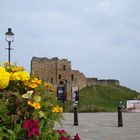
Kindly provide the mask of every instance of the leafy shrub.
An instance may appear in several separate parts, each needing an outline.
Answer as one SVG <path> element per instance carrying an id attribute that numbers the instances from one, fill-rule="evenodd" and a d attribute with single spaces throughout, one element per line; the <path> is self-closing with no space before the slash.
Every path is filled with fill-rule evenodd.
<path id="1" fill-rule="evenodd" d="M 58 105 L 56 99 L 54 95 L 54 90 L 51 84 L 42 81 L 35 77 L 33 78 L 32 79 L 22 66 L 17 66 L 16 64 L 10 65 L 7 63 L 1 66 L 0 67 L 0 140 L 26 140 L 30 139 L 32 140 L 36 139 L 41 140 L 58 140 L 60 136 L 56 133 L 55 134 L 53 129 L 56 121 L 58 122 L 61 120 L 62 116 L 63 108 Z"/>

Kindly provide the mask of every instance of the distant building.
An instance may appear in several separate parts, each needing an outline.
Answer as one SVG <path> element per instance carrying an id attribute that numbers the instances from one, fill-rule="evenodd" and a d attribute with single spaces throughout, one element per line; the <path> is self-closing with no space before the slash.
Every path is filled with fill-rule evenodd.
<path id="1" fill-rule="evenodd" d="M 71 99 L 71 88 L 74 87 L 79 87 L 79 90 L 87 86 L 101 84 L 112 84 L 119 85 L 119 81 L 117 80 L 99 80 L 96 78 L 86 78 L 85 75 L 78 70 L 72 70 L 71 67 L 71 61 L 69 61 L 66 59 L 61 59 L 61 60 L 56 57 L 52 58 L 53 59 L 43 58 L 33 57 L 31 61 L 31 75 L 36 75 L 39 79 L 43 79 L 47 81 L 48 82 L 52 83 L 56 90 L 58 86 L 65 86 L 66 90 L 65 95 L 65 99 Z"/>

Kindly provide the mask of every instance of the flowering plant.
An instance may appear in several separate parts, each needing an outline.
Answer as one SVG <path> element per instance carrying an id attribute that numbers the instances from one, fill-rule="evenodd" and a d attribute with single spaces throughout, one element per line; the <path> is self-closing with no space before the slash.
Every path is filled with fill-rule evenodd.
<path id="1" fill-rule="evenodd" d="M 16 64 L 10 65 L 7 63 L 3 64 L 5 65 L 0 66 L 0 140 L 2 139 L 9 140 L 25 140 L 29 139 L 34 140 L 34 139 L 43 140 L 59 140 L 60 136 L 56 133 L 55 133 L 53 129 L 56 121 L 59 122 L 62 117 L 63 108 L 58 104 L 54 95 L 54 90 L 51 84 L 47 83 L 44 81 L 42 81 L 35 77 L 30 77 L 29 75 L 22 66 L 17 66 Z"/>
<path id="2" fill-rule="evenodd" d="M 79 135 L 77 134 L 73 137 L 75 138 L 71 138 L 70 134 L 69 136 L 68 134 L 65 130 L 61 129 L 63 130 L 57 130 L 57 132 L 59 135 L 59 140 L 81 140 Z"/>
<path id="3" fill-rule="evenodd" d="M 63 130 L 53 130 L 55 123 L 60 121 L 62 117 L 63 108 L 58 104 L 54 95 L 54 90 L 51 84 L 47 83 L 44 81 L 42 81 L 35 77 L 30 77 L 29 75 L 22 66 L 17 66 L 16 64 L 10 65 L 7 63 L 3 64 L 5 65 L 0 66 L 0 140 L 29 140 L 27 139 L 34 140 L 80 140 L 80 138 L 78 134 L 76 134 L 73 139 L 70 135 L 69 135 Z"/>

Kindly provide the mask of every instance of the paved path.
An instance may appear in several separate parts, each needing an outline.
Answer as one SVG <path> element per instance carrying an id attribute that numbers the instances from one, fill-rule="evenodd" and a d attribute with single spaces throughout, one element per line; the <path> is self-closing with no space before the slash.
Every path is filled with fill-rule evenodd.
<path id="1" fill-rule="evenodd" d="M 56 128 L 59 129 L 65 129 L 69 134 L 74 135 L 77 133 L 80 135 L 82 140 L 140 140 L 140 113 L 122 113 L 123 119 L 123 127 L 118 127 L 118 116 L 117 112 L 115 113 L 78 113 L 78 118 L 79 124 L 78 126 L 74 126 L 73 123 L 73 113 L 64 113 L 64 119 L 62 122 L 62 127 L 61 125 L 57 125 Z"/>

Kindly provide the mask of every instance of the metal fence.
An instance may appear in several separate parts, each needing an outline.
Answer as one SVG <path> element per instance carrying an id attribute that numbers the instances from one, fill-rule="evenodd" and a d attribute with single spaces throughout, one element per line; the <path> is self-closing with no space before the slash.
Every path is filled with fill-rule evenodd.
<path id="1" fill-rule="evenodd" d="M 119 100 L 105 100 L 91 101 L 90 99 L 87 101 L 79 101 L 77 108 L 78 106 L 78 112 L 113 112 L 117 111 L 118 106 L 122 105 L 120 106 L 124 108 L 126 107 L 126 104 L 123 100 L 123 102 Z M 72 101 L 67 101 L 65 102 L 63 103 L 65 104 L 60 104 L 63 106 L 64 112 L 73 112 L 73 105 Z"/>

